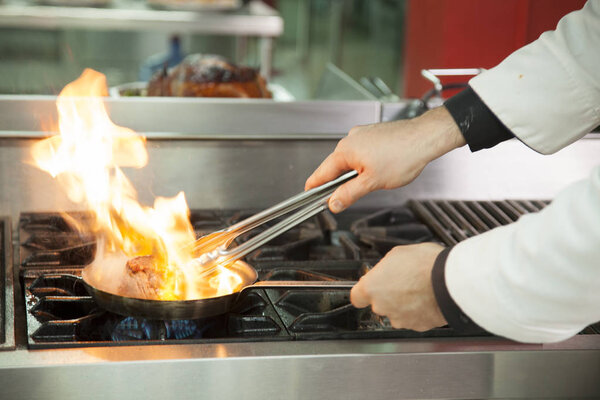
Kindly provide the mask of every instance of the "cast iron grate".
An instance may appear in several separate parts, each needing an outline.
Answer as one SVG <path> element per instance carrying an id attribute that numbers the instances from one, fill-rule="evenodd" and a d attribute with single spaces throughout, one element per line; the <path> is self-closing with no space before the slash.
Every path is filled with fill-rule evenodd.
<path id="1" fill-rule="evenodd" d="M 412 200 L 408 204 L 418 217 L 432 229 L 435 234 L 441 238 L 446 245 L 450 246 L 468 238 L 487 231 L 491 229 L 517 221 L 520 216 L 528 213 L 541 211 L 550 202 L 537 200 L 471 201 L 445 200 Z"/>

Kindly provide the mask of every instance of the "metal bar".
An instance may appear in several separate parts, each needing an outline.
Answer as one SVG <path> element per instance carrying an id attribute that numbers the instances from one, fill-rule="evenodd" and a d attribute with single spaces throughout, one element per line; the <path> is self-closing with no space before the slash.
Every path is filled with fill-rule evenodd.
<path id="1" fill-rule="evenodd" d="M 476 214 L 462 201 L 453 201 L 452 203 L 470 222 L 470 223 L 474 225 L 478 232 L 479 233 L 483 233 L 491 228 L 483 222 L 481 218 Z"/>
<path id="2" fill-rule="evenodd" d="M 520 207 L 514 207 L 510 202 L 506 201 L 494 201 L 493 203 L 500 209 L 508 216 L 510 217 L 513 222 L 518 220 L 520 216 L 526 213 L 526 211 L 524 210 L 519 210 Z"/>
<path id="3" fill-rule="evenodd" d="M 210 12 L 159 10 L 150 8 L 146 3 L 126 0 L 115 0 L 111 6 L 105 8 L 38 6 L 9 1 L 0 7 L 0 27 L 47 29 L 63 29 L 76 28 L 90 30 L 142 31 L 147 30 L 177 33 L 190 33 L 216 35 L 275 37 L 283 33 L 283 20 L 278 12 L 260 1 L 254 1 L 239 10 L 228 12 Z"/>
<path id="4" fill-rule="evenodd" d="M 13 277 L 13 251 L 11 229 L 12 231 L 11 219 L 7 217 L 0 218 L 2 249 L 0 253 L 0 267 L 5 268 L 0 273 L 4 287 L 2 293 L 0 293 L 0 306 L 3 307 L 1 315 L 4 325 L 2 328 L 2 336 L 0 342 L 0 350 L 14 349 L 15 345 L 15 319 Z"/>
<path id="5" fill-rule="evenodd" d="M 539 210 L 543 209 L 544 208 L 551 203 L 550 202 L 549 200 L 542 201 L 538 200 L 535 200 L 531 202 L 540 209 Z"/>
<path id="6" fill-rule="evenodd" d="M 442 210 L 435 201 L 429 200 L 424 200 L 424 205 L 429 208 L 432 212 L 442 223 L 445 227 L 449 229 L 451 234 L 456 237 L 457 240 L 460 241 L 467 239 L 468 237 L 460 227 L 445 213 Z"/>
<path id="7" fill-rule="evenodd" d="M 490 201 L 481 201 L 481 205 L 503 225 L 509 224 L 513 222 L 513 221 L 504 211 L 500 209 L 497 205 Z"/>
<path id="8" fill-rule="evenodd" d="M 458 243 L 458 240 L 453 237 L 438 221 L 436 217 L 427 209 L 421 201 L 410 200 L 408 204 L 411 208 L 423 221 L 427 225 L 434 230 L 434 231 L 444 242 L 447 246 L 452 246 Z"/>
<path id="9" fill-rule="evenodd" d="M 448 216 L 458 224 L 459 224 L 462 230 L 469 232 L 468 236 L 470 237 L 478 234 L 477 229 L 472 225 L 459 213 L 457 211 L 447 200 L 441 200 L 437 202 L 441 208 L 448 214 Z"/>
<path id="10" fill-rule="evenodd" d="M 529 212 L 535 212 L 540 211 L 540 208 L 533 204 L 531 201 L 527 200 L 521 200 L 517 201 L 512 201 L 520 205 L 521 207 Z"/>
<path id="11" fill-rule="evenodd" d="M 480 203 L 473 201 L 469 201 L 464 203 L 473 210 L 480 218 L 486 222 L 490 229 L 497 227 L 502 226 L 502 223 L 489 213 Z"/>
<path id="12" fill-rule="evenodd" d="M 260 72 L 262 76 L 264 76 L 267 81 L 271 79 L 272 73 L 272 65 L 273 39 L 270 37 L 260 37 Z"/>

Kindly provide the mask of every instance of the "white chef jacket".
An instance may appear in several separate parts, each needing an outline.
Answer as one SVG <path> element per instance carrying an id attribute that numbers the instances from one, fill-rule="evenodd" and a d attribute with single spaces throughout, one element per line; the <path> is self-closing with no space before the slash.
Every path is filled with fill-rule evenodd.
<path id="1" fill-rule="evenodd" d="M 588 179 L 573 184 L 561 192 L 554 201 L 541 212 L 521 217 L 518 222 L 495 229 L 457 244 L 450 252 L 446 261 L 445 282 L 452 299 L 476 323 L 490 332 L 523 342 L 555 342 L 571 337 L 590 324 L 600 320 L 600 166 L 592 171 Z M 542 34 L 539 39 L 512 54 L 496 67 L 472 79 L 469 84 L 481 99 L 507 128 L 522 142 L 540 153 L 550 154 L 577 140 L 600 124 L 600 0 L 589 0 L 583 9 L 569 14 L 561 19 L 556 30 Z"/>

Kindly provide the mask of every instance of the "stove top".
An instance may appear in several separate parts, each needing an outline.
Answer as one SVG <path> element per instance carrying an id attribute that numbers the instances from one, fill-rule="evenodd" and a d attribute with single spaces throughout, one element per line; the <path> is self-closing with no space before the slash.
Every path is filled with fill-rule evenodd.
<path id="1" fill-rule="evenodd" d="M 72 228 L 71 219 L 82 220 L 90 217 L 85 213 L 22 213 L 19 222 L 19 269 L 26 304 L 28 347 L 35 348 L 190 343 L 222 343 L 226 342 L 437 337 L 452 337 L 458 334 L 446 326 L 423 333 L 392 328 L 388 320 L 373 313 L 368 309 L 355 309 L 350 303 L 348 290 L 320 288 L 307 290 L 279 289 L 255 289 L 244 292 L 232 311 L 220 316 L 195 320 L 163 321 L 126 317 L 102 310 L 87 293 L 80 277 L 81 269 L 93 260 L 96 250 L 96 240 L 92 234 L 78 233 Z M 381 210 L 348 210 L 338 216 L 325 212 L 301 224 L 247 256 L 245 260 L 257 270 L 260 280 L 331 280 L 356 281 L 394 246 L 429 241 L 450 245 L 470 236 L 515 220 L 523 213 L 540 210 L 546 202 L 482 202 L 412 201 L 403 207 Z M 198 236 L 223 228 L 251 215 L 259 210 L 196 210 L 191 212 L 191 222 Z M 258 229 L 236 239 L 239 244 L 258 233 Z M 583 333 L 597 334 L 600 329 L 590 326 Z"/>
<path id="2" fill-rule="evenodd" d="M 80 277 L 81 268 L 93 260 L 97 244 L 93 235 L 79 233 L 71 228 L 70 219 L 82 220 L 90 217 L 84 213 L 23 213 L 19 220 L 20 271 L 26 301 L 28 342 L 30 348 L 68 347 L 77 346 L 161 343 L 188 343 L 356 338 L 393 338 L 455 336 L 450 328 L 441 328 L 425 333 L 393 329 L 386 318 L 375 315 L 368 309 L 356 309 L 350 305 L 348 290 L 322 288 L 309 290 L 271 289 L 253 289 L 242 296 L 232 311 L 222 316 L 196 320 L 174 321 L 157 321 L 120 316 L 100 309 L 86 291 Z M 401 207 L 382 211 L 350 210 L 338 217 L 326 212 L 301 224 L 247 256 L 245 260 L 257 270 L 260 280 L 334 280 L 355 281 L 365 274 L 392 246 L 438 239 L 428 227 L 421 223 L 409 208 Z M 258 210 L 225 211 L 197 210 L 191 213 L 191 221 L 198 237 L 250 216 Z M 239 244 L 267 227 L 262 227 L 236 239 Z"/>

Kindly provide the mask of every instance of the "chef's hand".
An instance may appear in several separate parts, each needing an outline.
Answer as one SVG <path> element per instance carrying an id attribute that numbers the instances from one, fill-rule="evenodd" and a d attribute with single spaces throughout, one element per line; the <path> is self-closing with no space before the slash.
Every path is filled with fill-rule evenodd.
<path id="1" fill-rule="evenodd" d="M 438 306 L 433 290 L 431 279 L 431 272 L 435 259 L 444 248 L 434 242 L 395 247 L 370 271 L 360 279 L 351 291 L 351 302 L 355 307 L 360 308 L 371 306 L 374 313 L 388 317 L 393 327 L 411 329 L 417 331 L 424 331 L 447 324 Z"/>
<path id="2" fill-rule="evenodd" d="M 333 213 L 340 212 L 368 193 L 380 189 L 392 189 L 408 184 L 418 176 L 426 164 L 453 149 L 465 144 L 463 136 L 446 108 L 442 106 L 432 110 L 415 119 L 389 122 L 355 127 L 351 129 L 348 135 L 339 142 L 333 153 L 328 156 L 306 182 L 305 189 L 316 187 L 338 177 L 344 172 L 355 169 L 360 175 L 338 188 L 330 197 L 329 207 Z"/>

